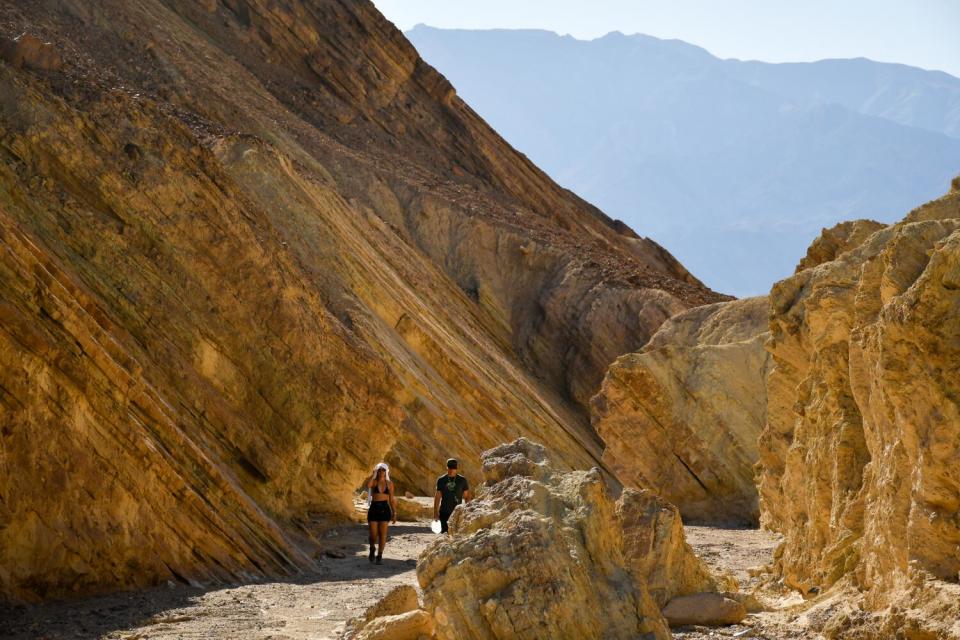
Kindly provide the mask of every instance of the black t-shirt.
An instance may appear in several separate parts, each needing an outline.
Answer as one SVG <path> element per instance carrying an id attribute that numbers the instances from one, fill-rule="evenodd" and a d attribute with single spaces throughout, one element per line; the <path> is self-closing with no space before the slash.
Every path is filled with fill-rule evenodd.
<path id="1" fill-rule="evenodd" d="M 463 493 L 469 489 L 468 483 L 465 477 L 458 474 L 454 478 L 444 474 L 437 479 L 437 491 L 441 492 L 441 501 L 440 510 L 446 512 L 452 512 L 455 506 L 459 504 L 463 501 Z"/>

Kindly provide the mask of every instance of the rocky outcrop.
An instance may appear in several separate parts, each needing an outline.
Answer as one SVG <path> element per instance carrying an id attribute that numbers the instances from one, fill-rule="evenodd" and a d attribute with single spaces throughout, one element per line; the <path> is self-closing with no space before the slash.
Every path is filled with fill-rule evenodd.
<path id="1" fill-rule="evenodd" d="M 615 507 L 623 542 L 623 552 L 633 576 L 642 576 L 648 591 L 658 606 L 662 607 L 676 597 L 721 590 L 736 590 L 738 585 L 732 577 L 713 575 L 686 543 L 682 520 L 678 508 L 662 498 L 644 490 L 624 489 Z"/>
<path id="2" fill-rule="evenodd" d="M 623 482 L 631 486 L 647 488 L 677 505 L 687 522 L 756 524 L 760 512 L 753 468 L 759 458 L 757 441 L 766 419 L 766 378 L 770 359 L 763 345 L 769 336 L 767 298 L 761 297 L 704 306 L 679 314 L 667 321 L 640 352 L 622 356 L 611 366 L 598 393 L 591 403 L 593 424 L 606 444 L 603 459 Z"/>
<path id="3" fill-rule="evenodd" d="M 857 220 L 840 223 L 829 229 L 823 229 L 821 235 L 817 237 L 808 249 L 806 254 L 799 263 L 796 269 L 796 273 L 803 271 L 834 260 L 842 254 L 861 245 L 869 236 L 886 226 L 881 223 L 869 220 Z"/>
<path id="4" fill-rule="evenodd" d="M 432 616 L 419 607 L 419 600 L 415 589 L 408 585 L 402 585 L 395 588 L 374 604 L 361 616 L 348 622 L 343 637 L 347 640 L 421 640 L 434 637 Z"/>
<path id="5" fill-rule="evenodd" d="M 960 258 L 960 192 L 955 191 L 914 211 L 901 222 L 876 231 L 828 261 L 812 266 L 775 285 L 770 295 L 773 369 L 768 379 L 768 421 L 761 440 L 761 503 L 763 523 L 786 536 L 776 563 L 787 584 L 807 593 L 841 583 L 864 593 L 862 607 L 876 619 L 909 621 L 916 637 L 960 637 L 943 622 L 956 618 L 956 602 L 960 602 L 960 431 Z M 924 621 L 923 610 L 935 612 Z"/>
<path id="6" fill-rule="evenodd" d="M 583 409 L 615 355 L 638 348 L 666 317 L 690 306 L 718 300 L 657 245 L 633 234 L 551 181 L 489 129 L 368 1 L 324 0 L 126 0 L 39 2 L 4 0 L 0 13 L 0 435 L 0 599 L 33 600 L 177 580 L 191 582 L 294 572 L 310 566 L 316 529 L 353 514 L 350 496 L 374 463 L 386 457 L 399 489 L 428 493 L 447 456 L 473 461 L 483 449 L 527 433 L 548 444 L 559 466 L 597 465 L 601 448 Z"/>
<path id="7" fill-rule="evenodd" d="M 437 638 L 535 638 L 670 637 L 659 608 L 674 596 L 717 588 L 717 583 L 685 543 L 676 509 L 644 492 L 625 491 L 616 503 L 597 469 L 562 473 L 552 467 L 542 446 L 521 439 L 483 453 L 484 486 L 479 489 L 477 499 L 456 509 L 450 521 L 451 535 L 438 540 L 422 553 L 416 570 L 424 595 L 424 607 L 433 615 Z"/>

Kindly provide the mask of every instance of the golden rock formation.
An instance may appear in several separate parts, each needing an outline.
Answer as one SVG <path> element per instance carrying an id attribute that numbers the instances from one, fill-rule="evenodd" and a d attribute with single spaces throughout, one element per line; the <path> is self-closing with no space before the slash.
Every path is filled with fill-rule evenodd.
<path id="1" fill-rule="evenodd" d="M 886 226 L 881 223 L 869 220 L 855 220 L 840 223 L 831 228 L 822 230 L 821 235 L 817 237 L 808 249 L 806 254 L 798 264 L 795 272 L 797 273 L 835 259 L 843 253 L 859 246 L 872 234 Z"/>
<path id="2" fill-rule="evenodd" d="M 0 381 L 0 599 L 33 600 L 178 580 L 188 582 L 297 571 L 311 563 L 308 538 L 318 527 L 352 513 L 351 492 L 384 456 L 392 465 L 399 491 L 428 492 L 447 455 L 473 461 L 485 449 L 526 434 L 548 444 L 559 466 L 597 465 L 602 450 L 584 408 L 614 357 L 640 347 L 665 318 L 686 308 L 722 299 L 695 281 L 669 254 L 560 188 L 492 132 L 367 0 L 122 0 L 42 2 L 2 0 L 0 9 Z"/>
<path id="3" fill-rule="evenodd" d="M 396 587 L 367 609 L 363 615 L 348 622 L 344 635 L 345 640 L 421 640 L 434 637 L 433 630 L 433 619 L 427 612 L 420 608 L 418 596 L 415 588 L 409 584 Z"/>
<path id="4" fill-rule="evenodd" d="M 622 356 L 610 367 L 599 393 L 591 403 L 594 426 L 606 444 L 603 459 L 623 482 L 631 486 L 647 488 L 678 506 L 686 522 L 757 524 L 758 498 L 753 469 L 758 459 L 757 441 L 766 419 L 766 391 L 764 382 L 770 363 L 763 344 L 769 336 L 767 298 L 761 297 L 709 305 L 686 311 L 668 320 L 640 352 Z"/>
<path id="5" fill-rule="evenodd" d="M 761 506 L 763 523 L 786 536 L 776 564 L 787 584 L 807 593 L 836 585 L 863 593 L 859 617 L 842 614 L 830 623 L 840 637 L 859 625 L 861 637 L 889 637 L 910 631 L 905 637 L 960 638 L 960 382 L 960 191 L 955 191 L 911 212 L 903 221 L 847 242 L 846 250 L 775 285 L 771 294 L 773 369 L 768 380 L 768 423 L 761 439 Z"/>
<path id="6" fill-rule="evenodd" d="M 551 466 L 544 447 L 521 439 L 483 453 L 484 485 L 473 502 L 457 507 L 450 521 L 451 536 L 441 538 L 423 551 L 416 570 L 424 595 L 424 607 L 434 618 L 436 636 L 442 639 L 549 638 L 670 637 L 659 608 L 676 596 L 717 589 L 718 583 L 686 544 L 676 509 L 646 492 L 626 490 L 615 503 L 597 469 L 561 473 Z"/>

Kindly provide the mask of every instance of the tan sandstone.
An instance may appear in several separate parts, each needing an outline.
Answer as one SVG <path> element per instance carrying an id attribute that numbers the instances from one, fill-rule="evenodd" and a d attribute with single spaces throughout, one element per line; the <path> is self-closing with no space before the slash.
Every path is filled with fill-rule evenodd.
<path id="1" fill-rule="evenodd" d="M 769 338 L 767 298 L 761 297 L 704 306 L 681 313 L 666 322 L 641 351 L 618 358 L 608 371 L 601 389 L 591 402 L 593 424 L 606 444 L 603 458 L 621 481 L 631 486 L 649 489 L 677 505 L 687 523 L 756 524 L 759 515 L 758 498 L 753 468 L 759 458 L 757 441 L 766 419 L 766 376 L 771 362 L 763 344 Z"/>
<path id="2" fill-rule="evenodd" d="M 345 640 L 414 640 L 433 637 L 433 619 L 427 612 L 419 608 L 418 596 L 415 589 L 408 585 L 402 585 L 395 588 L 373 605 L 360 617 L 349 622 L 344 634 Z"/>
<path id="3" fill-rule="evenodd" d="M 761 509 L 764 524 L 784 534 L 785 539 L 776 564 L 786 583 L 805 593 L 831 588 L 858 595 L 851 612 L 836 611 L 830 626 L 832 637 L 885 638 L 894 633 L 917 638 L 960 638 L 960 319 L 960 192 L 955 191 L 915 210 L 901 222 L 875 231 L 829 260 L 812 266 L 775 285 L 771 293 L 773 369 L 768 379 L 768 423 L 761 439 Z"/>
<path id="4" fill-rule="evenodd" d="M 433 630 L 433 622 L 431 616 L 425 611 L 417 609 L 406 613 L 375 618 L 369 622 L 354 636 L 350 636 L 350 640 L 424 640 L 434 637 Z"/>
<path id="5" fill-rule="evenodd" d="M 743 604 L 734 599 L 726 597 L 718 593 L 702 593 L 694 595 L 682 596 L 671 599 L 661 611 L 671 627 L 690 625 L 720 626 L 738 623 L 746 617 L 746 610 Z"/>
<path id="6" fill-rule="evenodd" d="M 424 497 L 416 498 L 396 497 L 397 509 L 397 516 L 398 520 L 411 522 L 422 521 L 429 521 L 433 515 L 433 498 L 426 498 Z"/>
<path id="7" fill-rule="evenodd" d="M 598 470 L 561 472 L 552 467 L 542 446 L 521 439 L 483 453 L 484 486 L 479 489 L 477 499 L 456 509 L 450 521 L 451 536 L 437 541 L 422 553 L 416 571 L 424 594 L 425 609 L 433 615 L 438 639 L 545 638 L 670 637 L 659 607 L 675 595 L 715 588 L 717 583 L 685 543 L 676 510 L 644 492 L 626 491 L 615 502 Z"/>

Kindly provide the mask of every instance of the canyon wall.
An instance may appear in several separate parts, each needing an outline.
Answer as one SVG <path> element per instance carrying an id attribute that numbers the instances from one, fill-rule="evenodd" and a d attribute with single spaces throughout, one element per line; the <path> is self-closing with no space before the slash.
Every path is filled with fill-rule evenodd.
<path id="1" fill-rule="evenodd" d="M 32 601 L 177 580 L 191 582 L 288 573 L 310 566 L 317 530 L 352 513 L 351 495 L 373 464 L 385 457 L 393 465 L 399 490 L 427 491 L 450 454 L 471 462 L 490 446 L 527 434 L 549 447 L 558 466 L 587 467 L 600 464 L 602 444 L 590 426 L 585 408 L 614 357 L 639 348 L 667 316 L 718 299 L 663 250 L 559 187 L 490 130 L 370 3 L 341 0 L 102 0 L 0 1 L 0 473 L 0 599 Z"/>
<path id="2" fill-rule="evenodd" d="M 763 343 L 769 338 L 767 298 L 762 297 L 714 304 L 686 311 L 668 320 L 641 351 L 618 358 L 607 373 L 601 389 L 592 402 L 593 423 L 606 445 L 602 458 L 626 485 L 649 489 L 678 506 L 686 523 L 756 524 L 760 513 L 753 468 L 759 457 L 757 441 L 766 419 L 766 378 L 770 360 Z"/>
<path id="3" fill-rule="evenodd" d="M 769 298 L 726 302 L 688 310 L 668 320 L 641 351 L 617 358 L 592 404 L 594 425 L 606 444 L 604 460 L 626 484 L 648 488 L 678 504 L 686 522 L 720 522 L 733 516 L 749 522 L 757 517 L 757 490 L 761 524 L 785 536 L 772 565 L 786 585 L 810 597 L 828 593 L 812 626 L 834 637 L 960 638 L 960 386 L 960 178 L 949 194 L 911 212 L 902 222 L 889 226 L 866 220 L 851 221 L 823 231 L 791 277 L 774 285 Z"/>
<path id="4" fill-rule="evenodd" d="M 960 183 L 949 194 L 911 212 L 902 222 L 882 228 L 868 222 L 827 231 L 827 244 L 841 237 L 841 251 L 813 252 L 794 276 L 776 284 L 770 294 L 773 368 L 768 379 L 768 421 L 760 441 L 761 457 L 760 495 L 763 524 L 786 536 L 775 565 L 787 584 L 806 593 L 821 591 L 836 584 L 851 586 L 864 594 L 864 607 L 886 620 L 875 637 L 885 637 L 883 629 L 914 629 L 918 637 L 960 637 L 957 625 L 960 589 L 960 281 Z M 850 233 L 864 226 L 873 233 Z"/>

